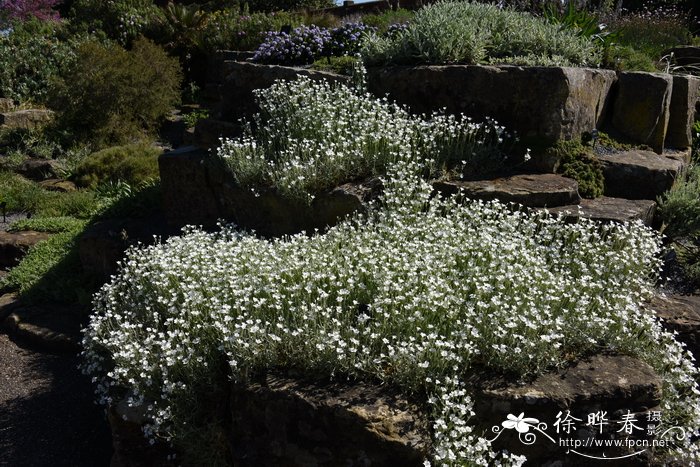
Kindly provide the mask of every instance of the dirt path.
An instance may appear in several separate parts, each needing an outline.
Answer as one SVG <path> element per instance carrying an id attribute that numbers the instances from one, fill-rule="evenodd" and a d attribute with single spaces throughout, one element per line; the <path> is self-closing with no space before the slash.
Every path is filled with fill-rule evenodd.
<path id="1" fill-rule="evenodd" d="M 109 431 L 102 409 L 93 404 L 91 383 L 77 369 L 78 360 L 77 356 L 54 355 L 19 346 L 4 334 L 0 334 L 0 466 L 24 467 L 35 466 L 48 466 L 95 467 L 108 466 L 111 455 L 111 443 Z"/>

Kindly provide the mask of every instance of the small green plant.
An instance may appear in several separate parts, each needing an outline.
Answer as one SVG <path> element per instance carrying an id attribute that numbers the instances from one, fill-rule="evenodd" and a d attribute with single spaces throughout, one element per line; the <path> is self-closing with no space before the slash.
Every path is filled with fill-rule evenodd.
<path id="1" fill-rule="evenodd" d="M 368 26 L 373 27 L 377 29 L 377 33 L 381 35 L 386 33 L 393 26 L 399 24 L 404 24 L 410 22 L 416 14 L 412 11 L 400 8 L 396 10 L 388 10 L 381 13 L 364 15 L 361 17 L 361 21 Z"/>
<path id="2" fill-rule="evenodd" d="M 187 127 L 187 128 L 191 128 L 195 127 L 198 121 L 205 119 L 209 117 L 209 111 L 206 109 L 196 109 L 189 112 L 183 116 L 183 121 Z"/>
<path id="3" fill-rule="evenodd" d="M 81 228 L 85 225 L 85 221 L 72 217 L 62 216 L 64 217 L 38 217 L 18 220 L 12 223 L 8 229 L 10 231 L 24 231 L 29 230 L 50 233 L 59 233 L 73 231 Z"/>
<path id="4" fill-rule="evenodd" d="M 159 178 L 157 158 L 162 152 L 162 150 L 143 143 L 129 145 L 113 147 L 101 150 L 87 157 L 73 172 L 73 178 L 78 186 L 91 188 L 93 189 L 102 184 L 109 183 L 115 183 L 120 181 L 135 185 L 142 183 L 150 179 Z"/>
<path id="5" fill-rule="evenodd" d="M 69 15 L 72 29 L 94 33 L 99 33 L 124 45 L 129 45 L 141 35 L 156 37 L 160 35 L 159 26 L 164 12 L 151 0 L 73 0 Z"/>
<path id="6" fill-rule="evenodd" d="M 673 238 L 700 233 L 700 166 L 693 164 L 673 187 L 673 188 L 659 198 L 659 208 L 663 221 L 662 232 Z"/>
<path id="7" fill-rule="evenodd" d="M 80 141 L 90 141 L 99 147 L 130 142 L 144 134 L 155 130 L 158 123 L 179 101 L 180 92 L 181 72 L 177 59 L 168 56 L 165 51 L 151 42 L 143 38 L 134 42 L 132 50 L 127 51 L 117 45 L 103 45 L 95 43 L 86 43 L 79 48 L 77 58 L 53 88 L 50 103 L 57 112 L 61 128 L 73 135 Z"/>
<path id="8" fill-rule="evenodd" d="M 340 57 L 329 57 L 316 60 L 311 66 L 311 68 L 323 71 L 327 71 L 339 74 L 350 76 L 352 75 L 353 71 L 360 61 L 358 58 L 349 56 L 344 56 Z"/>
<path id="9" fill-rule="evenodd" d="M 548 156 L 555 158 L 558 162 L 557 172 L 578 182 L 579 190 L 579 194 L 585 198 L 595 198 L 603 195 L 604 189 L 604 180 L 601 163 L 597 160 L 590 144 L 585 145 L 580 141 L 561 141 L 547 150 Z"/>

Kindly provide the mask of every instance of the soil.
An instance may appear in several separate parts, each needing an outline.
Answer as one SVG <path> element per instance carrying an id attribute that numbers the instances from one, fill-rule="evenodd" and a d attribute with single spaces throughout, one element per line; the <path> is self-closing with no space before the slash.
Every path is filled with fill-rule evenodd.
<path id="1" fill-rule="evenodd" d="M 76 369 L 80 358 L 75 355 L 55 355 L 27 347 L 12 340 L 6 335 L 0 333 L 0 466 L 24 467 L 43 466 L 99 467 L 109 465 L 112 452 L 110 432 L 103 409 L 94 404 L 92 383 Z"/>

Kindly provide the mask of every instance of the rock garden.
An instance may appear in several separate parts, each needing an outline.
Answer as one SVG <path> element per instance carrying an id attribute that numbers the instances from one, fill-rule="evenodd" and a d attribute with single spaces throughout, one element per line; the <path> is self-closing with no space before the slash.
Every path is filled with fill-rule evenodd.
<path id="1" fill-rule="evenodd" d="M 697 4 L 677 0 L 553 2 L 381 1 L 338 6 L 323 0 L 168 2 L 148 0 L 0 2 L 0 285 L 0 449 L 0 465 L 22 465 L 463 466 L 474 465 L 693 465 L 700 462 L 700 166 L 700 43 Z M 58 431 L 45 419 L 65 414 L 67 427 Z M 27 445 L 33 426 L 38 427 L 37 446 Z M 66 446 L 66 435 L 83 440 Z"/>

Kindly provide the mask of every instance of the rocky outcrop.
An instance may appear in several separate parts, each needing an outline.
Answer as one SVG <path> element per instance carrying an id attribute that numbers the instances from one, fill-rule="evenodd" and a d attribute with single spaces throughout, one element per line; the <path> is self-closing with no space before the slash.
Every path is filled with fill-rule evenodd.
<path id="1" fill-rule="evenodd" d="M 673 88 L 670 105 L 668 127 L 666 137 L 665 145 L 674 148 L 687 148 L 692 146 L 692 138 L 691 129 L 695 121 L 696 105 L 700 96 L 700 78 L 693 76 L 687 76 L 673 75 Z"/>
<path id="2" fill-rule="evenodd" d="M 598 126 L 603 116 L 609 91 L 615 80 L 615 72 L 607 70 L 559 67 L 477 66 L 461 65 L 443 66 L 394 67 L 372 68 L 368 69 L 368 85 L 371 92 L 380 98 L 388 94 L 399 103 L 407 105 L 414 113 L 428 113 L 445 108 L 448 113 L 458 114 L 463 113 L 479 121 L 487 117 L 494 118 L 510 131 L 517 131 L 520 136 L 542 138 L 552 143 L 562 139 L 574 139 Z"/>
<path id="3" fill-rule="evenodd" d="M 604 196 L 593 199 L 582 199 L 579 205 L 571 205 L 551 208 L 547 210 L 552 214 L 562 214 L 569 219 L 586 218 L 598 221 L 607 222 L 617 222 L 619 223 L 640 220 L 646 225 L 651 226 L 654 220 L 654 216 L 656 211 L 656 202 L 651 200 L 630 200 L 622 198 L 613 198 Z"/>
<path id="4" fill-rule="evenodd" d="M 335 224 L 348 215 L 365 209 L 368 202 L 381 192 L 381 185 L 377 179 L 345 184 L 317 195 L 312 203 L 306 204 L 289 200 L 270 190 L 254 193 L 237 186 L 225 168 L 210 153 L 194 148 L 185 148 L 162 155 L 159 160 L 164 210 L 169 224 L 176 227 L 191 224 L 212 227 L 221 219 L 234 223 L 241 227 L 255 231 L 260 235 L 272 237 L 324 229 Z"/>
<path id="5" fill-rule="evenodd" d="M 0 98 L 0 113 L 4 113 L 13 111 L 16 107 L 13 99 L 7 98 Z"/>
<path id="6" fill-rule="evenodd" d="M 44 109 L 27 109 L 25 110 L 20 110 L 0 113 L 0 127 L 11 129 L 32 129 L 45 124 L 51 121 L 54 114 L 52 111 Z"/>
<path id="7" fill-rule="evenodd" d="M 51 179 L 58 179 L 65 168 L 61 162 L 55 160 L 45 159 L 27 159 L 18 166 L 15 171 L 18 173 L 31 180 L 40 181 Z"/>
<path id="8" fill-rule="evenodd" d="M 531 175 L 519 175 L 491 180 L 467 181 L 457 181 L 435 182 L 433 188 L 444 195 L 449 195 L 461 192 L 465 197 L 487 201 L 496 200 L 517 203 L 529 207 L 551 207 L 575 204 L 579 203 L 578 185 L 575 180 L 552 174 L 535 174 Z"/>
<path id="9" fill-rule="evenodd" d="M 64 193 L 77 191 L 76 185 L 72 182 L 67 180 L 59 179 L 48 179 L 50 180 L 45 180 L 39 183 L 41 187 L 48 191 L 60 192 Z"/>
<path id="10" fill-rule="evenodd" d="M 550 462 L 568 466 L 591 465 L 587 458 L 570 452 L 569 447 L 560 445 L 559 439 L 578 439 L 584 441 L 589 438 L 606 439 L 621 438 L 625 435 L 618 432 L 621 418 L 628 412 L 635 415 L 637 420 L 645 420 L 646 413 L 657 408 L 662 396 L 662 380 L 649 365 L 633 358 L 619 355 L 598 355 L 579 362 L 567 368 L 540 376 L 530 383 L 521 385 L 487 380 L 481 384 L 482 389 L 477 393 L 474 410 L 479 427 L 492 432 L 491 438 L 501 432 L 493 445 L 496 450 L 505 449 L 513 453 L 523 455 L 534 465 L 546 465 Z M 530 446 L 522 442 L 516 430 L 503 429 L 502 422 L 521 413 L 525 416 L 537 419 L 536 427 L 539 423 L 547 423 L 540 429 L 554 439 L 549 439 L 534 429 L 529 430 L 538 438 Z M 586 426 L 587 415 L 605 411 L 609 423 L 599 432 L 597 426 Z M 613 457 L 628 454 L 624 449 L 581 449 L 577 451 L 590 455 Z M 569 434 L 565 432 L 561 424 L 555 426 L 555 422 L 567 413 L 578 419 Z M 616 465 L 648 465 L 649 458 L 636 456 L 631 460 L 619 459 L 614 461 Z M 646 437 L 645 431 L 634 438 Z"/>
<path id="11" fill-rule="evenodd" d="M 246 466 L 278 465 L 293 466 L 422 466 L 430 447 L 427 419 L 418 406 L 397 393 L 384 387 L 359 383 L 350 385 L 307 383 L 285 377 L 267 376 L 264 382 L 245 386 L 234 385 L 231 400 L 232 414 L 231 437 L 235 465 Z"/>
<path id="12" fill-rule="evenodd" d="M 45 240 L 50 236 L 46 233 L 32 231 L 10 232 L 0 231 L 0 267 L 11 267 L 16 266 L 27 253 L 30 248 L 39 242 Z"/>
<path id="13" fill-rule="evenodd" d="M 638 150 L 633 150 L 618 153 L 598 155 L 598 160 L 602 163 L 605 182 L 605 196 L 632 199 L 646 199 L 653 200 L 671 188 L 684 165 L 681 161 L 648 151 Z"/>
<path id="14" fill-rule="evenodd" d="M 665 328 L 673 332 L 677 332 L 677 338 L 680 342 L 684 343 L 695 358 L 696 362 L 700 362 L 700 296 L 686 295 L 669 295 L 665 296 L 658 296 L 653 299 L 648 307 L 661 319 Z"/>
<path id="15" fill-rule="evenodd" d="M 668 74 L 639 72 L 622 72 L 618 78 L 617 85 L 617 94 L 614 100 L 611 124 L 614 132 L 634 143 L 647 145 L 660 155 L 663 150 L 670 113 L 670 107 L 673 83 L 673 78 Z"/>

